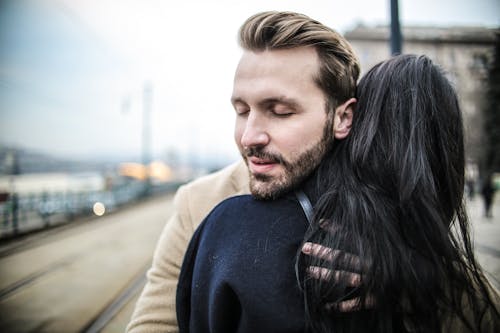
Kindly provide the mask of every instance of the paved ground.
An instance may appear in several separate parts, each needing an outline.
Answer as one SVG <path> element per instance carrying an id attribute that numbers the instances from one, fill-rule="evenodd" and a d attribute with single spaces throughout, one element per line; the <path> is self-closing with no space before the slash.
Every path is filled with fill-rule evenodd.
<path id="1" fill-rule="evenodd" d="M 150 264 L 151 256 L 160 231 L 171 212 L 171 195 L 150 200 L 116 213 L 91 221 L 87 221 L 80 226 L 19 243 L 22 249 L 6 255 L 5 247 L 0 246 L 0 332 L 78 332 L 93 318 L 98 314 L 139 274 Z M 487 219 L 483 217 L 482 202 L 480 197 L 468 202 L 477 256 L 493 284 L 500 290 L 500 195 L 493 208 L 493 218 Z M 107 325 L 101 332 L 123 332 L 132 312 L 137 297 L 137 293 L 123 307 Z"/>
<path id="2" fill-rule="evenodd" d="M 470 220 L 472 225 L 472 237 L 474 241 L 477 258 L 486 272 L 490 280 L 495 287 L 500 291 L 500 195 L 496 195 L 495 202 L 492 208 L 493 218 L 484 218 L 483 200 L 479 197 L 476 197 L 472 200 L 467 202 Z"/>
<path id="3" fill-rule="evenodd" d="M 132 281 L 150 265 L 151 255 L 159 235 L 171 211 L 171 195 L 155 198 L 127 208 L 122 211 L 74 226 L 46 236 L 41 235 L 21 244 L 21 248 L 0 257 L 0 332 L 80 332 Z M 114 331 L 123 332 L 123 327 Z"/>

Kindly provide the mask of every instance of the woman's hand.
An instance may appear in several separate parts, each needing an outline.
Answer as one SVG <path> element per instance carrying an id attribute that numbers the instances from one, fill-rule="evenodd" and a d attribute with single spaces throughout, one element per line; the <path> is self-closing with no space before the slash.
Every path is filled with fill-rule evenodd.
<path id="1" fill-rule="evenodd" d="M 346 270 L 331 271 L 330 269 L 322 267 L 314 266 L 307 267 L 306 271 L 310 277 L 327 281 L 333 280 L 337 282 L 343 281 L 348 287 L 359 287 L 362 283 L 362 275 L 355 272 L 362 272 L 361 260 L 358 256 L 338 250 L 332 249 L 315 243 L 305 242 L 302 248 L 302 252 L 307 255 L 330 262 L 341 259 L 343 262 L 348 263 Z M 327 303 L 327 308 L 343 312 L 350 312 L 373 307 L 375 302 L 373 297 L 370 295 L 364 299 L 364 304 L 360 304 L 360 298 L 358 297 L 337 303 Z"/>

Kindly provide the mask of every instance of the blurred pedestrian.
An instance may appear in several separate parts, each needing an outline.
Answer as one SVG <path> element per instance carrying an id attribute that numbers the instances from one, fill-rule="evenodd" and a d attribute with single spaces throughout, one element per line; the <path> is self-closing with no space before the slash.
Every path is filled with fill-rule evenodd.
<path id="1" fill-rule="evenodd" d="M 484 216 L 487 218 L 491 218 L 493 217 L 492 212 L 492 205 L 494 194 L 496 190 L 496 189 L 493 183 L 493 178 L 491 173 L 488 173 L 486 177 L 484 179 L 482 185 L 481 193 L 483 197 L 484 203 Z"/>
<path id="2" fill-rule="evenodd" d="M 474 199 L 476 192 L 476 188 L 477 174 L 478 174 L 477 170 L 477 166 L 474 162 L 468 161 L 466 165 L 465 178 L 466 184 L 466 188 L 469 201 L 470 200 Z"/>

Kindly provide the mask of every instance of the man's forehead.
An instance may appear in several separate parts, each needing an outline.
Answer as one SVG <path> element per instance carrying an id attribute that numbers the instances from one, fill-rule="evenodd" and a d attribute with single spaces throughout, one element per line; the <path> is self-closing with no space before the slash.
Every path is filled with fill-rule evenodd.
<path id="1" fill-rule="evenodd" d="M 318 87 L 315 81 L 319 68 L 318 59 L 314 50 L 315 49 L 302 47 L 293 49 L 256 52 L 248 51 L 244 53 L 236 71 L 233 84 L 233 101 L 245 97 L 249 93 L 258 95 L 262 98 L 273 98 L 292 97 L 298 94 L 305 93 Z"/>
<path id="2" fill-rule="evenodd" d="M 259 103 L 259 104 L 272 102 L 286 104 L 298 104 L 298 101 L 305 91 L 301 88 L 307 85 L 303 82 L 300 84 L 296 82 L 283 81 L 275 78 L 270 78 L 268 79 L 263 77 L 261 78 L 244 80 L 246 79 L 235 80 L 232 93 L 231 100 L 232 104 L 240 103 L 249 104 Z M 311 86 L 313 83 L 308 86 Z"/>
<path id="3" fill-rule="evenodd" d="M 245 51 L 242 55 L 236 70 L 235 77 L 253 76 L 271 74 L 279 72 L 290 73 L 317 73 L 319 66 L 319 59 L 316 50 L 312 47 L 295 47 L 297 48 L 257 51 Z"/>

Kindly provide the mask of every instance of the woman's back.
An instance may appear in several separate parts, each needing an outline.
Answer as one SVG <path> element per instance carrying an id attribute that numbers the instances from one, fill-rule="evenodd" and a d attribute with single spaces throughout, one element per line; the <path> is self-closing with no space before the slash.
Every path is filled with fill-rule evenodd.
<path id="1" fill-rule="evenodd" d="M 463 318 L 462 326 L 479 332 L 487 306 L 491 312 L 488 318 L 498 326 L 498 309 L 494 309 L 480 270 L 474 258 L 468 231 L 468 222 L 463 203 L 464 173 L 464 152 L 462 119 L 454 89 L 439 68 L 424 56 L 405 55 L 392 58 L 374 67 L 359 81 L 358 102 L 350 135 L 335 156 L 322 163 L 320 174 L 329 182 L 316 208 L 316 222 L 304 240 L 318 243 L 356 255 L 361 261 L 362 285 L 354 290 L 346 281 L 338 283 L 313 279 L 306 280 L 304 284 L 311 324 L 316 331 L 356 332 L 370 326 L 370 332 L 440 332 L 448 317 Z M 354 295 L 359 296 L 362 302 L 373 297 L 377 303 L 360 322 L 358 312 L 348 315 L 331 313 L 325 310 L 325 303 L 337 303 Z M 305 255 L 306 264 L 337 270 L 353 264 L 342 260 L 330 262 Z M 464 296 L 470 309 L 464 308 Z"/>

